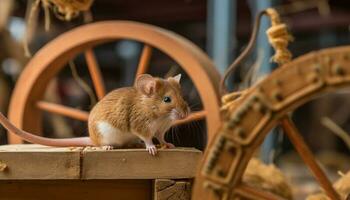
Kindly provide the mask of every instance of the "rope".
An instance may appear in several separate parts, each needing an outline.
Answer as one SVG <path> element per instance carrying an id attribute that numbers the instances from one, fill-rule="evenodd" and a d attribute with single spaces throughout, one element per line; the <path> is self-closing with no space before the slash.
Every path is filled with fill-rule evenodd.
<path id="1" fill-rule="evenodd" d="M 51 0 L 55 7 L 54 12 L 56 16 L 57 17 L 62 20 L 67 21 L 69 21 L 79 15 L 80 12 L 89 10 L 93 1 L 94 0 L 81 0 L 77 1 L 71 0 Z"/>
<path id="2" fill-rule="evenodd" d="M 38 12 L 38 8 L 41 0 L 35 0 L 35 1 L 32 5 L 30 9 L 30 10 L 27 21 L 26 30 L 26 34 L 23 41 L 23 45 L 26 58 L 27 57 L 31 57 L 31 54 L 29 48 L 29 37 L 31 31 L 33 27 L 34 17 Z"/>
<path id="3" fill-rule="evenodd" d="M 227 89 L 225 85 L 225 81 L 229 75 L 235 71 L 237 67 L 248 55 L 254 47 L 260 24 L 260 21 L 263 15 L 265 15 L 269 17 L 271 21 L 271 26 L 266 32 L 269 42 L 274 49 L 275 53 L 271 58 L 271 62 L 276 62 L 279 66 L 288 62 L 292 59 L 292 55 L 287 48 L 290 41 L 292 41 L 292 36 L 288 33 L 286 24 L 281 23 L 279 14 L 273 8 L 269 8 L 262 11 L 256 16 L 251 37 L 247 46 L 244 50 L 239 56 L 229 67 L 225 73 L 223 78 L 220 83 L 220 91 L 222 96 L 221 100 L 222 104 L 222 109 L 223 113 L 230 113 L 230 111 L 236 107 L 236 103 L 243 99 L 251 91 L 250 88 L 244 90 L 235 92 L 227 93 Z"/>
<path id="4" fill-rule="evenodd" d="M 37 16 L 39 6 L 40 2 L 44 11 L 45 19 L 45 31 L 49 31 L 51 22 L 50 17 L 50 8 L 56 17 L 64 21 L 69 21 L 74 18 L 78 16 L 80 12 L 88 12 L 94 0 L 78 0 L 80 1 L 72 0 L 36 0 L 31 6 L 28 17 L 27 22 L 26 30 L 26 34 L 23 41 L 23 46 L 25 53 L 26 57 L 32 57 L 29 48 L 29 34 L 33 28 L 34 16 Z"/>
<path id="5" fill-rule="evenodd" d="M 90 86 L 80 77 L 77 71 L 77 69 L 75 64 L 72 60 L 69 62 L 69 66 L 71 70 L 72 74 L 72 75 L 74 79 L 78 84 L 88 95 L 90 99 L 90 109 L 95 105 L 97 101 L 94 93 Z"/>
<path id="6" fill-rule="evenodd" d="M 271 8 L 267 8 L 269 9 L 266 9 L 266 13 L 270 18 L 271 22 L 271 26 L 266 32 L 268 39 L 269 42 L 274 49 L 275 51 L 275 55 L 271 57 L 271 61 L 276 62 L 279 66 L 291 61 L 292 55 L 290 51 L 289 51 L 287 47 L 289 43 L 293 40 L 293 38 L 288 32 L 286 24 L 282 23 L 281 22 L 280 17 L 276 10 Z"/>
<path id="7" fill-rule="evenodd" d="M 245 92 L 237 92 L 229 94 L 225 85 L 225 81 L 231 73 L 235 71 L 237 67 L 248 55 L 251 51 L 255 45 L 256 39 L 260 25 L 260 21 L 263 15 L 267 15 L 271 21 L 271 26 L 266 32 L 269 42 L 274 49 L 276 53 L 271 57 L 271 61 L 276 62 L 279 66 L 291 61 L 292 55 L 287 47 L 289 42 L 293 40 L 292 36 L 287 32 L 287 26 L 283 23 L 281 23 L 280 17 L 276 10 L 271 8 L 267 9 L 262 11 L 256 16 L 251 37 L 247 46 L 244 50 L 239 56 L 229 67 L 221 80 L 220 85 L 220 92 L 222 96 L 222 101 L 223 105 L 235 100 L 242 95 L 248 94 L 249 89 Z"/>
<path id="8" fill-rule="evenodd" d="M 321 119 L 321 123 L 342 139 L 349 149 L 350 149 L 350 135 L 343 129 L 337 124 L 334 121 L 327 117 L 325 117 Z"/>
<path id="9" fill-rule="evenodd" d="M 260 21 L 261 17 L 265 14 L 265 11 L 262 11 L 256 16 L 255 21 L 253 28 L 252 34 L 250 38 L 249 42 L 247 46 L 244 50 L 238 57 L 229 67 L 226 71 L 223 77 L 220 82 L 220 91 L 221 95 L 225 95 L 228 92 L 226 87 L 225 85 L 225 81 L 228 77 L 229 75 L 235 71 L 237 67 L 247 56 L 251 51 L 255 45 L 257 35 L 260 25 Z"/>
<path id="10" fill-rule="evenodd" d="M 42 6 L 44 10 L 45 20 L 45 31 L 49 31 L 50 29 L 50 22 L 51 24 L 50 17 L 50 13 L 49 11 L 50 5 L 48 1 L 42 1 Z"/>

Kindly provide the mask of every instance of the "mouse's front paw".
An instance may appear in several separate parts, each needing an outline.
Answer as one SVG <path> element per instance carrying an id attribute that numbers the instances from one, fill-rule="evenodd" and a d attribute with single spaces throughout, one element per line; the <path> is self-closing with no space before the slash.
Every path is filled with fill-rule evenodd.
<path id="1" fill-rule="evenodd" d="M 113 150 L 113 146 L 107 145 L 106 146 L 102 146 L 102 149 L 105 150 Z"/>
<path id="2" fill-rule="evenodd" d="M 151 155 L 155 156 L 157 153 L 157 149 L 155 145 L 147 145 L 146 148 Z"/>

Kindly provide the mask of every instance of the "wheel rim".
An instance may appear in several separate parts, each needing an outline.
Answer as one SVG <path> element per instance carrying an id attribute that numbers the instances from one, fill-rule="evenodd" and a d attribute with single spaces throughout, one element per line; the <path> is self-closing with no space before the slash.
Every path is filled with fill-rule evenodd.
<path id="1" fill-rule="evenodd" d="M 193 195 L 194 199 L 232 199 L 236 197 L 243 197 L 249 199 L 282 199 L 274 195 L 251 187 L 242 182 L 242 177 L 248 163 L 257 147 L 262 143 L 269 130 L 281 123 L 294 146 L 304 161 L 313 173 L 316 179 L 331 199 L 339 199 L 338 195 L 333 188 L 331 184 L 314 159 L 311 152 L 307 147 L 291 120 L 286 116 L 289 112 L 303 104 L 320 95 L 350 85 L 350 46 L 332 48 L 307 54 L 298 58 L 276 70 L 269 76 L 253 88 L 236 103 L 232 102 L 232 107 L 228 108 L 226 115 L 225 120 L 207 149 L 196 178 Z"/>
<path id="2" fill-rule="evenodd" d="M 172 32 L 150 25 L 135 22 L 123 21 L 105 21 L 82 26 L 67 32 L 59 36 L 50 42 L 35 54 L 21 75 L 14 90 L 10 104 L 9 113 L 10 120 L 17 126 L 27 131 L 40 134 L 42 118 L 41 110 L 59 113 L 70 113 L 72 117 L 81 120 L 87 120 L 86 112 L 77 112 L 61 106 L 40 101 L 49 82 L 64 66 L 69 60 L 73 58 L 79 53 L 85 51 L 85 55 L 90 73 L 94 84 L 97 96 L 101 98 L 105 95 L 105 90 L 101 83 L 103 81 L 92 48 L 97 45 L 116 40 L 123 39 L 133 40 L 144 43 L 145 45 L 142 51 L 137 74 L 143 73 L 147 68 L 147 64 L 149 60 L 151 49 L 155 48 L 160 50 L 179 64 L 182 69 L 186 72 L 193 82 L 200 96 L 205 111 L 201 113 L 196 113 L 189 118 L 191 120 L 202 118 L 205 114 L 206 119 L 208 140 L 210 140 L 213 134 L 217 129 L 220 123 L 218 85 L 220 76 L 213 64 L 204 52 L 186 39 Z M 9 143 L 22 143 L 21 139 L 13 134 L 9 134 Z"/>

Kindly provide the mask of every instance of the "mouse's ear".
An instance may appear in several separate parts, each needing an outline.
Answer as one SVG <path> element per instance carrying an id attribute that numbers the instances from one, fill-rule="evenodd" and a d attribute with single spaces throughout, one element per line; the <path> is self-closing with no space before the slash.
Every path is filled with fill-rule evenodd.
<path id="1" fill-rule="evenodd" d="M 143 74 L 139 76 L 138 76 L 136 80 L 135 85 L 136 89 L 147 95 L 150 95 L 154 93 L 157 89 L 159 85 L 158 81 L 155 78 L 148 74 Z"/>
<path id="2" fill-rule="evenodd" d="M 180 84 L 181 74 L 179 74 L 173 77 L 169 77 L 168 80 L 173 80 Z"/>

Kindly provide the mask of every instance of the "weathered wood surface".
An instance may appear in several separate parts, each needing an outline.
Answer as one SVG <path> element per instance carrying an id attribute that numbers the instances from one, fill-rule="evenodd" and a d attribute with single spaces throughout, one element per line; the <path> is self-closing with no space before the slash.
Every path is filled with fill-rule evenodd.
<path id="1" fill-rule="evenodd" d="M 0 171 L 0 180 L 26 180 L 89 179 L 152 179 L 167 178 L 171 179 L 188 178 L 193 178 L 199 161 L 202 155 L 201 151 L 190 148 L 160 149 L 157 156 L 151 156 L 143 149 L 119 149 L 106 151 L 100 148 L 57 148 L 28 144 L 20 145 L 8 145 L 0 146 L 0 163 L 6 166 L 4 170 Z"/>
<path id="2" fill-rule="evenodd" d="M 169 149 L 159 150 L 157 156 L 152 156 L 143 149 L 108 151 L 95 150 L 93 151 L 88 150 L 84 152 L 82 178 L 85 179 L 148 179 L 161 178 L 194 178 L 196 171 L 196 167 L 200 159 L 201 155 L 200 151 L 192 149 L 184 149 Z"/>
<path id="3" fill-rule="evenodd" d="M 0 180 L 10 180 L 41 179 L 45 180 L 50 179 L 79 179 L 80 173 L 80 154 L 78 150 L 63 148 L 52 148 L 36 145 L 5 145 L 0 147 L 0 163 L 7 166 L 4 170 L 0 171 Z"/>
<path id="4" fill-rule="evenodd" d="M 191 198 L 191 184 L 189 180 L 180 180 L 160 179 L 156 179 L 154 182 L 154 187 L 153 185 L 154 191 L 154 200 L 190 200 Z"/>

